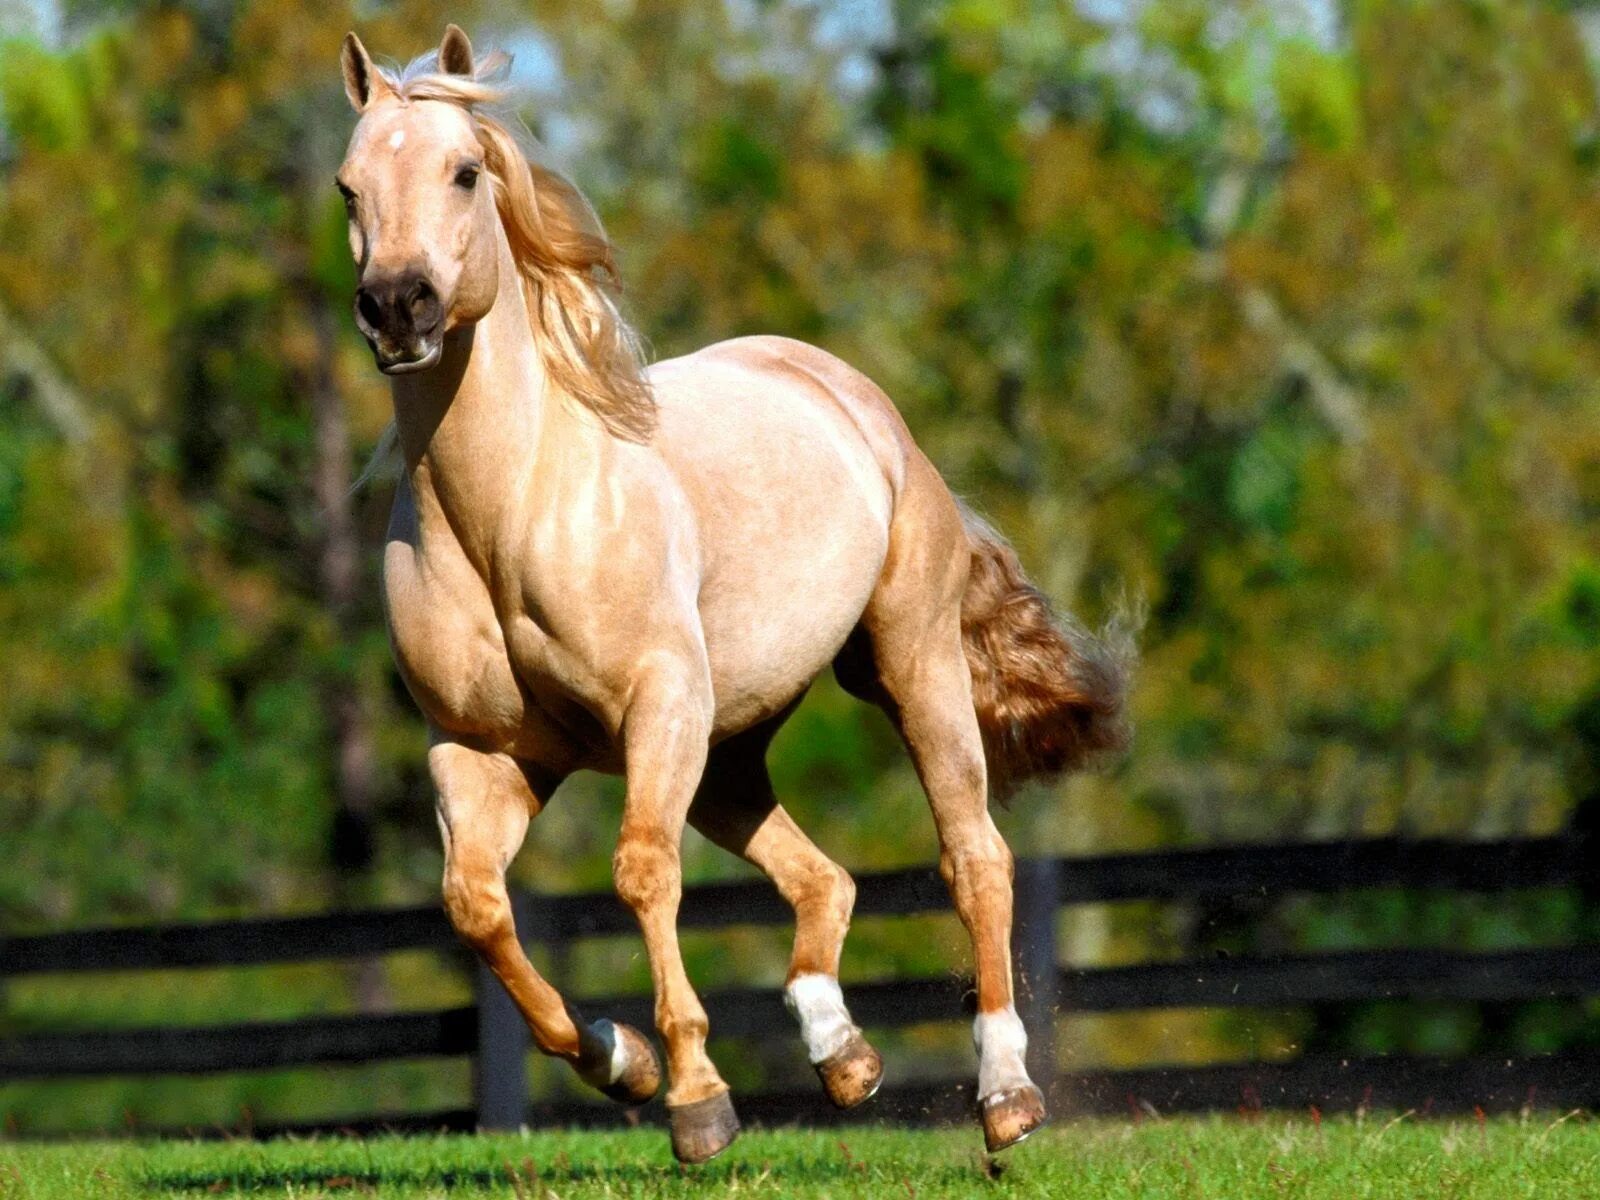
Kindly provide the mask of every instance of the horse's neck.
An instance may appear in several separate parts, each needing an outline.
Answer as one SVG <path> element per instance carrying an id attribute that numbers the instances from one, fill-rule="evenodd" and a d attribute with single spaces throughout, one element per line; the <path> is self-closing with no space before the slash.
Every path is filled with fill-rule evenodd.
<path id="1" fill-rule="evenodd" d="M 474 326 L 453 331 L 445 340 L 440 362 L 429 371 L 392 380 L 398 436 L 424 537 L 454 538 L 481 573 L 490 570 L 495 536 L 508 503 L 524 492 L 527 477 L 546 431 L 546 416 L 560 406 L 547 399 L 545 372 L 531 332 L 518 272 L 502 231 L 500 239 L 499 290 L 490 312 Z"/>

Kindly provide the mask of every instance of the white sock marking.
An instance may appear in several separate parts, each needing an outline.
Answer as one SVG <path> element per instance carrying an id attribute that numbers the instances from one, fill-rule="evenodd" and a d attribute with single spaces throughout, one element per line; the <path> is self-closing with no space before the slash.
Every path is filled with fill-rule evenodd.
<path id="1" fill-rule="evenodd" d="M 835 978 L 818 973 L 798 975 L 785 987 L 785 1004 L 798 1020 L 810 1062 L 814 1065 L 822 1062 L 845 1047 L 857 1031 L 845 1007 L 840 986 Z"/>
<path id="2" fill-rule="evenodd" d="M 1032 1085 L 1025 1066 L 1027 1039 L 1024 1027 L 1012 1004 L 1003 1009 L 990 1013 L 980 1013 L 974 1023 L 974 1041 L 979 1059 L 978 1095 L 981 1101 L 999 1092 Z"/>

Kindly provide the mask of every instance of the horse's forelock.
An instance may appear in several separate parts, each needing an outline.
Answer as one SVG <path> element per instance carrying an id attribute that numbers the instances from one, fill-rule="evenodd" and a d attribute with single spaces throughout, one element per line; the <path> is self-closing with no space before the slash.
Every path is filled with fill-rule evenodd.
<path id="1" fill-rule="evenodd" d="M 509 91 L 508 81 L 512 58 L 508 53 L 496 50 L 483 55 L 475 62 L 472 76 L 455 74 L 440 70 L 438 50 L 433 50 L 417 57 L 397 70 L 380 69 L 401 100 L 437 100 L 455 103 L 467 108 L 505 101 Z"/>

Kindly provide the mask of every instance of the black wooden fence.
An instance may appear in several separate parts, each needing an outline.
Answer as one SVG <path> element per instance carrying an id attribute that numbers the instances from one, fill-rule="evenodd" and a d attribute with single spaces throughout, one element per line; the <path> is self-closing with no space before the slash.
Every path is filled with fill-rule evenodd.
<path id="1" fill-rule="evenodd" d="M 1222 847 L 1159 853 L 1018 861 L 1016 875 L 1019 1006 L 1030 1031 L 1032 1069 L 1061 1112 L 1174 1111 L 1291 1106 L 1464 1109 L 1600 1106 L 1600 1052 L 1458 1059 L 1302 1057 L 1291 1061 L 1073 1074 L 1057 1073 L 1056 1014 L 1187 1008 L 1283 1008 L 1389 998 L 1493 1002 L 1600 996 L 1600 945 L 1584 944 L 1484 953 L 1408 948 L 1064 969 L 1057 961 L 1056 915 L 1061 906 L 1131 900 L 1271 902 L 1294 894 L 1336 894 L 1380 887 L 1477 893 L 1556 887 L 1590 890 L 1595 875 L 1583 840 L 1558 838 L 1490 842 L 1397 839 Z M 500 985 L 480 970 L 475 1005 L 446 1010 L 214 1026 L 0 1036 L 0 1081 L 44 1077 L 194 1074 L 437 1056 L 474 1056 L 474 1110 L 363 1117 L 340 1127 L 516 1127 L 526 1123 L 598 1124 L 622 1120 L 621 1110 L 604 1104 L 527 1104 L 527 1031 Z M 43 973 L 237 966 L 360 957 L 405 950 L 456 950 L 455 939 L 438 907 L 0 937 L 0 978 Z M 892 1084 L 859 1114 L 834 1115 L 816 1090 L 739 1096 L 738 1107 L 746 1120 L 945 1119 L 971 1112 L 971 1083 Z M 949 976 L 859 984 L 845 989 L 853 1016 L 869 1031 L 965 1018 L 969 984 Z M 610 894 L 514 897 L 523 940 L 559 947 L 581 938 L 635 933 L 633 916 Z M 764 880 L 687 888 L 679 922 L 687 930 L 790 923 L 792 914 Z M 935 870 L 918 868 L 860 876 L 856 916 L 920 915 L 949 909 L 948 895 Z M 778 990 L 740 987 L 703 996 L 716 1036 L 763 1038 L 791 1032 Z M 650 1028 L 652 1007 L 646 996 L 578 997 L 580 1008 Z"/>

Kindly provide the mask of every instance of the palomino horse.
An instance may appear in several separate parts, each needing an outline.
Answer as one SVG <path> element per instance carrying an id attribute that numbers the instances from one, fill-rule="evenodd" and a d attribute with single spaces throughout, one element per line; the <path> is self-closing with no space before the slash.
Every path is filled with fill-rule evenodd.
<path id="1" fill-rule="evenodd" d="M 816 676 L 831 664 L 844 688 L 885 708 L 903 736 L 933 808 L 944 876 L 976 952 L 980 1115 L 991 1150 L 1014 1144 L 1044 1121 L 1043 1098 L 1024 1070 L 1025 1034 L 1013 1004 L 1009 943 L 1012 857 L 988 815 L 988 793 L 1115 749 L 1124 741 L 1122 657 L 1072 625 L 1055 622 L 1004 542 L 956 501 L 883 393 L 861 374 L 815 347 L 770 336 L 733 340 L 648 368 L 610 298 L 613 256 L 586 203 L 568 182 L 533 164 L 482 106 L 498 98 L 503 54 L 475 64 L 468 37 L 451 25 L 438 51 L 395 76 L 377 69 L 353 33 L 343 44 L 342 74 L 359 119 L 339 175 L 359 277 L 355 316 L 392 388 L 402 471 L 383 563 L 387 620 L 398 667 L 431 726 L 429 759 L 445 850 L 443 897 L 451 922 L 508 988 L 540 1047 L 619 1102 L 642 1103 L 657 1091 L 661 1068 L 649 1041 L 632 1027 L 582 1018 L 533 968 L 519 945 L 503 876 L 529 825 L 566 775 L 585 768 L 625 774 L 627 799 L 613 862 L 615 886 L 642 925 L 667 1061 L 672 1148 L 682 1161 L 702 1162 L 727 1147 L 739 1129 L 726 1085 L 705 1052 L 708 1022 L 681 960 L 676 930 L 684 823 L 766 872 L 795 911 L 796 935 L 785 995 L 830 1100 L 853 1107 L 876 1091 L 883 1065 L 847 1012 L 836 977 L 855 891 L 848 875 L 813 844 L 774 797 L 764 761 L 769 742 Z"/>

